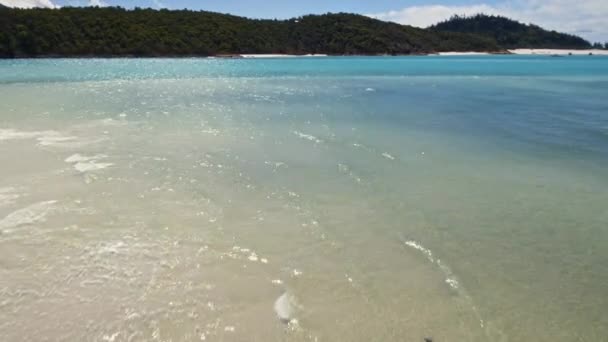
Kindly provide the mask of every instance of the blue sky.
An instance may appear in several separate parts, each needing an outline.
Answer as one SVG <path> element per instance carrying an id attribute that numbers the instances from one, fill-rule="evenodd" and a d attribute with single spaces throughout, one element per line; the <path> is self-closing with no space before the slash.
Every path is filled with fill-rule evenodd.
<path id="1" fill-rule="evenodd" d="M 383 20 L 392 21 L 413 26 L 424 27 L 445 19 L 454 14 L 474 14 L 478 13 L 499 14 L 528 23 L 536 23 L 546 28 L 580 35 L 592 41 L 608 41 L 608 0 L 309 0 L 305 1 L 285 0 L 0 0 L 5 5 L 20 7 L 50 7 L 54 6 L 119 5 L 125 7 L 144 7 L 178 9 L 184 8 L 209 10 L 257 18 L 286 18 L 311 13 L 320 13 L 344 11 L 367 15 Z"/>

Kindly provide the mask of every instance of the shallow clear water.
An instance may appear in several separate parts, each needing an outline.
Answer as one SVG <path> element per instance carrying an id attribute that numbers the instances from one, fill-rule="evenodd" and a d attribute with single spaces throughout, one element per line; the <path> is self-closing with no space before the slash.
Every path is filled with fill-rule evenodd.
<path id="1" fill-rule="evenodd" d="M 601 341 L 608 332 L 608 57 L 480 57 L 337 58 L 250 60 L 194 59 L 39 60 L 0 61 L 0 340 L 14 341 L 421 341 L 427 336 L 436 341 Z"/>

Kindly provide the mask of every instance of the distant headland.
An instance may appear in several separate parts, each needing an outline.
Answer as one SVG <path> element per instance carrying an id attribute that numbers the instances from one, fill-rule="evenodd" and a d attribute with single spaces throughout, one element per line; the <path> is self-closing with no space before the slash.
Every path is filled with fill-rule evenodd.
<path id="1" fill-rule="evenodd" d="M 204 11 L 135 9 L 131 10 L 117 7 L 66 7 L 58 9 L 15 9 L 1 6 L 0 11 L 0 58 L 55 57 L 193 57 L 259 55 L 418 55 L 446 52 L 462 52 L 509 53 L 508 49 L 588 49 L 593 46 L 587 41 L 577 36 L 545 30 L 535 25 L 527 25 L 503 17 L 480 15 L 469 17 L 455 17 L 426 29 L 386 22 L 360 15 L 345 13 L 333 13 L 321 15 L 311 15 L 285 20 L 250 19 L 231 15 Z"/>

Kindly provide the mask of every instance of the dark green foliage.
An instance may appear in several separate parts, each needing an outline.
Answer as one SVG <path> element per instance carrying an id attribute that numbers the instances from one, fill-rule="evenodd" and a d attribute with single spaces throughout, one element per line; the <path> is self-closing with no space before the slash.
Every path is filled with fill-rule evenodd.
<path id="1" fill-rule="evenodd" d="M 545 30 L 535 25 L 527 25 L 504 17 L 479 14 L 471 17 L 461 16 L 454 16 L 450 19 L 435 25 L 430 28 L 431 30 L 477 34 L 485 36 L 489 38 L 495 39 L 499 46 L 506 49 L 519 48 L 559 48 L 582 49 L 592 47 L 589 42 L 577 36 Z"/>
<path id="2" fill-rule="evenodd" d="M 311 15 L 289 20 L 256 20 L 205 11 L 136 9 L 130 10 L 115 7 L 97 8 L 74 8 L 67 7 L 59 9 L 18 9 L 0 8 L 0 57 L 67 56 L 202 56 L 228 54 L 267 53 L 281 53 L 298 54 L 319 53 L 343 55 L 354 54 L 412 54 L 445 51 L 467 51 L 471 50 L 498 51 L 498 47 L 492 39 L 470 34 L 443 32 L 437 32 L 375 20 L 364 16 L 344 13 L 320 15 Z"/>
<path id="3" fill-rule="evenodd" d="M 228 54 L 279 53 L 300 54 L 319 53 L 339 55 L 360 54 L 420 54 L 444 51 L 484 51 L 497 52 L 509 48 L 588 48 L 592 45 L 578 37 L 545 30 L 533 25 L 526 25 L 501 17 L 479 15 L 472 17 L 454 17 L 427 30 L 376 20 L 364 16 L 344 13 L 306 16 L 288 20 L 256 20 L 205 11 L 136 9 L 130 10 L 114 7 L 98 8 L 14 9 L 1 6 L 0 11 L 0 57 L 73 56 L 204 56 Z"/>

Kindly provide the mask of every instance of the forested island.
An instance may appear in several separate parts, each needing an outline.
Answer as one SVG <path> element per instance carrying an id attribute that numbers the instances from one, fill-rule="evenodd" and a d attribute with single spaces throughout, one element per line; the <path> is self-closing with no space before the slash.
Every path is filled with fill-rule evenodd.
<path id="1" fill-rule="evenodd" d="M 581 38 L 518 23 L 505 18 L 482 16 L 467 18 L 455 17 L 448 21 L 427 29 L 381 21 L 360 15 L 344 13 L 305 16 L 286 20 L 262 20 L 204 11 L 179 10 L 127 9 L 116 7 L 66 7 L 58 9 L 21 9 L 0 7 L 0 57 L 7 58 L 32 57 L 113 57 L 130 56 L 145 57 L 168 56 L 208 56 L 250 54 L 318 54 L 341 55 L 393 55 L 426 54 L 445 51 L 480 51 L 503 54 L 510 47 L 588 48 L 590 44 Z M 493 28 L 495 22 L 501 23 Z"/>
<path id="2" fill-rule="evenodd" d="M 546 30 L 538 26 L 531 24 L 525 24 L 500 16 L 492 16 L 479 14 L 474 16 L 454 16 L 448 20 L 437 24 L 430 27 L 431 30 L 438 32 L 446 31 L 475 34 L 491 38 L 501 47 L 507 49 L 527 48 L 542 49 L 587 49 L 592 47 L 589 42 L 578 36 L 551 31 Z"/>

